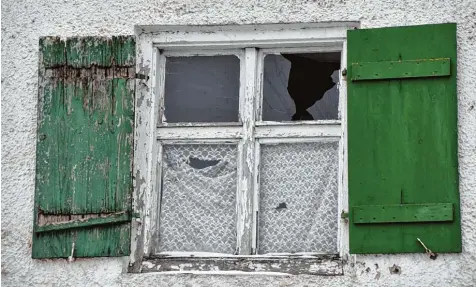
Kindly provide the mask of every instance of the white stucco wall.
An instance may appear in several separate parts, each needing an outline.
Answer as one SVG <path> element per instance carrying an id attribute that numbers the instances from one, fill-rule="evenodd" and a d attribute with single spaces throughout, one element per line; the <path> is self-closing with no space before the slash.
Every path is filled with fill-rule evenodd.
<path id="1" fill-rule="evenodd" d="M 173 286 L 414 286 L 476 286 L 476 0 L 470 0 L 307 0 L 204 0 L 143 0 L 129 1 L 121 0 L 85 1 L 55 0 L 2 0 L 1 26 L 2 32 L 2 79 L 1 83 L 2 171 L 1 195 L 2 205 L 2 286 L 9 286 Z M 123 269 L 127 262 L 123 259 L 82 259 L 70 264 L 64 260 L 42 261 L 31 259 L 32 216 L 34 188 L 36 127 L 38 36 L 57 35 L 63 36 L 133 34 L 135 24 L 205 24 L 295 22 L 308 22 L 312 21 L 361 21 L 362 28 L 448 22 L 458 22 L 458 52 L 459 154 L 463 249 L 462 254 L 442 254 L 434 261 L 421 254 L 399 255 L 355 256 L 356 263 L 345 265 L 345 275 L 332 277 L 304 276 L 235 276 L 132 274 L 124 273 Z M 390 274 L 388 268 L 395 264 L 401 267 L 401 275 Z"/>

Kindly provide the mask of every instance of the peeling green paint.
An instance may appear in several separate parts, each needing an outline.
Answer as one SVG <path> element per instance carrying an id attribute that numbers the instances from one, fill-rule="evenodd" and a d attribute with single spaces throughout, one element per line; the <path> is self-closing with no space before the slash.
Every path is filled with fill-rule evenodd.
<path id="1" fill-rule="evenodd" d="M 71 38 L 64 40 L 53 37 L 40 38 L 39 96 L 35 212 L 35 220 L 33 240 L 33 258 L 70 257 L 72 243 L 75 242 L 75 257 L 104 256 L 120 256 L 129 254 L 130 236 L 130 222 L 110 222 L 111 225 L 89 227 L 83 224 L 76 229 L 38 233 L 42 226 L 70 217 L 111 214 L 121 212 L 131 213 L 133 137 L 134 116 L 135 68 L 135 41 L 133 37 L 123 36 L 114 38 L 94 37 Z"/>

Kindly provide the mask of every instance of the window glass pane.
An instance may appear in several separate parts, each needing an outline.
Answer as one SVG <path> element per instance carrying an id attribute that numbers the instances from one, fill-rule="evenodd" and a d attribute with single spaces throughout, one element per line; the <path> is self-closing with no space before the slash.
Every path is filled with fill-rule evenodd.
<path id="1" fill-rule="evenodd" d="M 260 182 L 259 239 L 258 254 L 274 253 L 297 252 L 337 253 L 338 189 L 338 142 L 322 142 L 318 143 L 278 144 L 261 145 Z"/>
<path id="2" fill-rule="evenodd" d="M 233 55 L 228 55 L 224 56 L 204 56 L 182 57 L 166 57 L 165 94 L 164 98 L 165 108 L 163 122 L 175 123 L 180 122 L 238 122 L 240 74 L 240 67 L 239 58 Z"/>
<path id="3" fill-rule="evenodd" d="M 263 91 L 262 120 L 267 121 L 323 120 L 334 119 L 338 119 L 338 106 L 339 96 L 336 83 L 338 82 L 338 71 L 340 68 L 340 53 L 316 53 L 314 54 L 295 54 L 267 55 L 264 60 Z"/>
<path id="4" fill-rule="evenodd" d="M 230 254 L 234 253 L 236 246 L 236 200 L 237 178 L 237 150 L 236 145 L 164 145 L 163 153 L 162 192 L 159 234 L 159 252 L 172 251 L 196 251 L 226 253 Z"/>

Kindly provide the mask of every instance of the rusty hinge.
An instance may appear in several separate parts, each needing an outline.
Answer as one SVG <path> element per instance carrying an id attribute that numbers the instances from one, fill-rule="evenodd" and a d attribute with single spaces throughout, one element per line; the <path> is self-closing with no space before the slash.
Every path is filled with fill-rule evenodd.
<path id="1" fill-rule="evenodd" d="M 146 80 L 146 82 L 149 78 L 149 76 L 144 74 L 136 73 L 135 76 L 136 79 Z"/>

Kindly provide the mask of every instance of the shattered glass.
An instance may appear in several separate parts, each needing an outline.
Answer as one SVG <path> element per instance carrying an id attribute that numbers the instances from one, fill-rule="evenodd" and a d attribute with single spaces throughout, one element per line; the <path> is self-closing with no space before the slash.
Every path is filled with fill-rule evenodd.
<path id="1" fill-rule="evenodd" d="M 237 145 L 219 144 L 183 144 L 178 145 L 164 145 L 163 151 L 162 194 L 160 215 L 159 246 L 159 252 L 172 251 L 191 251 L 224 253 L 233 254 L 236 247 L 236 201 L 237 179 Z"/>
<path id="2" fill-rule="evenodd" d="M 337 89 L 338 75 L 338 71 L 340 67 L 340 53 L 314 53 L 312 54 L 293 54 L 267 55 L 264 60 L 263 89 L 262 119 L 266 121 L 284 121 L 323 120 L 338 119 L 338 114 L 339 94 Z"/>
<path id="3" fill-rule="evenodd" d="M 338 193 L 338 142 L 316 142 L 314 143 L 297 143 L 267 144 L 261 146 L 260 184 L 259 227 L 258 254 L 277 253 L 311 252 L 329 254 L 337 253 Z"/>

